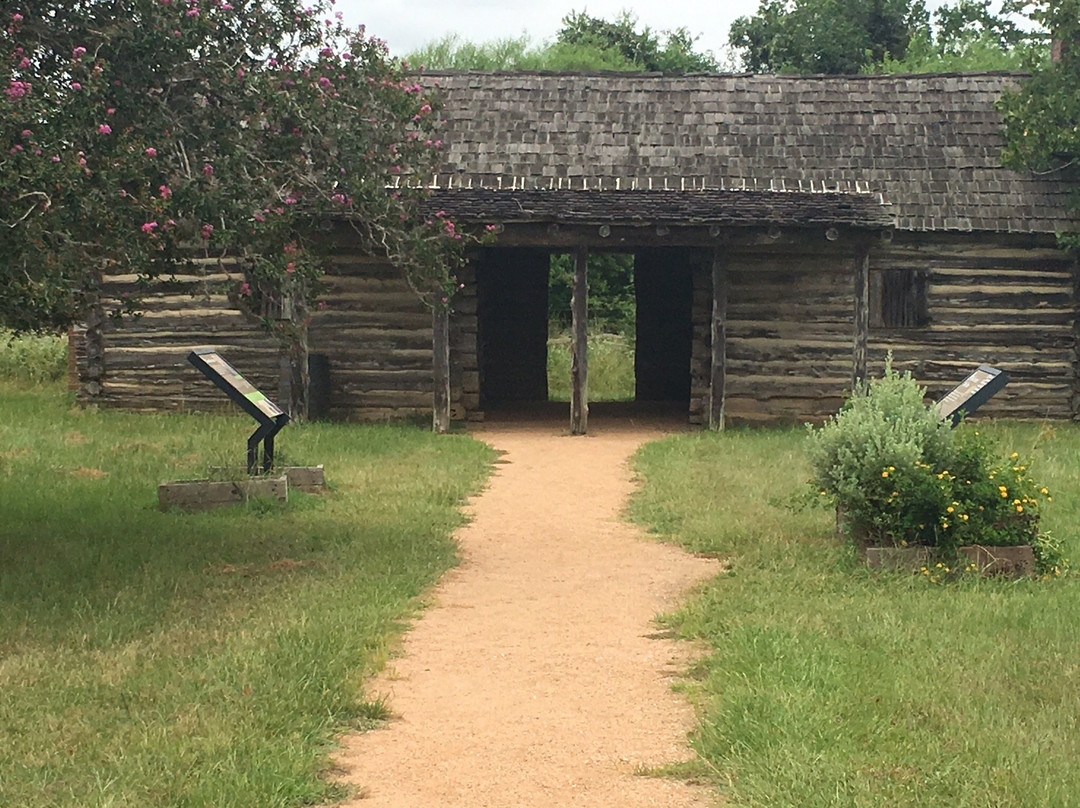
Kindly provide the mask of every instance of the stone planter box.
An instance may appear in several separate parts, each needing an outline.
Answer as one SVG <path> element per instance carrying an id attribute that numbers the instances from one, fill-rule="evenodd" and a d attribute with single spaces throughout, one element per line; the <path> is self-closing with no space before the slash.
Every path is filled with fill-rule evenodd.
<path id="1" fill-rule="evenodd" d="M 165 482 L 158 486 L 159 506 L 163 509 L 174 507 L 190 512 L 203 511 L 238 504 L 252 498 L 271 498 L 282 502 L 287 501 L 289 483 L 286 475 L 274 478 L 257 478 L 233 481 L 196 480 L 188 481 Z"/>
<path id="2" fill-rule="evenodd" d="M 289 488 L 309 493 L 320 493 L 325 491 L 324 466 L 321 464 L 316 466 L 304 467 L 287 467 L 282 470 L 287 478 Z"/>
<path id="3" fill-rule="evenodd" d="M 983 576 L 998 575 L 1009 578 L 1019 578 L 1033 576 L 1035 572 L 1035 558 L 1033 548 L 1029 545 L 1007 546 L 993 546 L 972 545 L 959 547 L 959 552 L 973 563 Z"/>

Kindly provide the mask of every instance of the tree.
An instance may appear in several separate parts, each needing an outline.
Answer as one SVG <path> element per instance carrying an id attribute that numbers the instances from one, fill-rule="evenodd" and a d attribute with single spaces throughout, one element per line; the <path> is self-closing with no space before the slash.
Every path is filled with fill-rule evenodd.
<path id="1" fill-rule="evenodd" d="M 19 329 L 61 327 L 100 305 L 95 290 L 99 271 L 133 273 L 144 279 L 173 271 L 196 255 L 239 263 L 230 295 L 249 316 L 262 320 L 288 351 L 294 368 L 295 414 L 306 414 L 306 331 L 311 305 L 332 244 L 325 223 L 342 217 L 351 221 L 367 248 L 393 260 L 425 300 L 436 309 L 449 306 L 463 238 L 443 215 L 422 216 L 425 193 L 406 180 L 431 175 L 440 155 L 438 102 L 389 55 L 383 42 L 326 17 L 325 3 L 308 9 L 295 0 L 0 0 L 2 150 L 0 161 L 0 324 Z"/>
<path id="2" fill-rule="evenodd" d="M 1014 91 L 1005 93 L 998 104 L 1004 118 L 1006 146 L 1003 155 L 1004 164 L 1019 171 L 1033 171 L 1062 177 L 1074 182 L 1079 178 L 1080 142 L 1080 51 L 1075 43 L 1080 43 L 1080 0 L 1044 0 L 1028 4 L 1030 19 L 1055 39 L 1056 60 L 1037 70 Z M 1065 234 L 1062 238 L 1063 245 L 1074 250 L 1080 249 L 1080 234 Z"/>
<path id="3" fill-rule="evenodd" d="M 407 62 L 433 69 L 522 70 L 579 71 L 604 70 L 677 73 L 717 71 L 719 67 L 711 53 L 694 51 L 695 39 L 685 27 L 662 33 L 663 40 L 647 27 L 637 31 L 637 19 L 625 12 L 612 21 L 592 17 L 583 12 L 572 12 L 562 19 L 562 27 L 553 41 L 536 45 L 526 36 L 480 43 L 464 41 L 453 35 L 438 40 L 407 56 Z"/>
<path id="4" fill-rule="evenodd" d="M 762 0 L 755 16 L 737 18 L 730 28 L 729 43 L 739 53 L 744 69 L 750 72 L 783 72 L 813 74 L 855 74 L 886 58 L 903 59 L 913 36 L 927 28 L 928 16 L 922 0 Z"/>
<path id="5" fill-rule="evenodd" d="M 914 34 L 903 59 L 897 59 L 887 55 L 881 63 L 871 66 L 869 71 L 881 73 L 957 72 L 998 70 L 1027 71 L 1044 64 L 1049 59 L 1049 50 L 1044 35 L 1028 26 L 1019 24 L 1017 10 L 1007 2 L 998 14 L 992 11 L 990 0 L 960 0 L 954 5 L 943 5 L 934 12 L 933 25 Z"/>

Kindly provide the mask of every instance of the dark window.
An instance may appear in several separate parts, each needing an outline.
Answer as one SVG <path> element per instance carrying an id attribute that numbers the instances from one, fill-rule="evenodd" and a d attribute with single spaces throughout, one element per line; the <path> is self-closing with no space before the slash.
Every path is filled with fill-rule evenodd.
<path id="1" fill-rule="evenodd" d="M 929 320 L 927 286 L 927 272 L 922 270 L 906 269 L 891 269 L 872 273 L 871 284 L 871 319 L 874 326 L 884 328 L 913 328 L 927 325 Z"/>

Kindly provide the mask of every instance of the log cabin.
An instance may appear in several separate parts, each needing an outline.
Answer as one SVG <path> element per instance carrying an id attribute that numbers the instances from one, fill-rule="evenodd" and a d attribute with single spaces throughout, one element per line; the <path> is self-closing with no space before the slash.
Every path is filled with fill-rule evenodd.
<path id="1" fill-rule="evenodd" d="M 725 423 L 818 420 L 836 411 L 853 382 L 880 372 L 888 352 L 937 398 L 981 363 L 1005 370 L 1012 383 L 981 412 L 993 416 L 1076 419 L 1080 410 L 1076 310 L 1080 292 L 1074 260 L 1058 248 L 1055 233 L 1075 227 L 1062 178 L 1015 173 L 999 165 L 1003 141 L 996 99 L 1019 78 L 1009 74 L 826 76 L 579 74 L 448 72 L 424 77 L 443 94 L 446 153 L 441 173 L 429 179 L 432 206 L 469 225 L 495 224 L 499 238 L 471 255 L 448 325 L 450 414 L 473 421 L 500 407 L 547 400 L 548 277 L 552 254 L 574 255 L 572 430 L 587 429 L 587 256 L 594 251 L 633 255 L 636 314 L 635 394 L 638 402 L 676 402 L 690 423 L 720 427 Z M 117 324 L 96 316 L 72 333 L 72 380 L 82 401 L 139 409 L 200 409 L 219 405 L 217 392 L 183 361 L 192 347 L 215 346 L 261 388 L 278 389 L 280 349 L 215 291 L 221 267 L 211 263 L 152 287 L 142 317 Z M 324 365 L 325 414 L 339 419 L 376 420 L 432 414 L 434 320 L 393 266 L 356 248 L 342 223 L 324 301 L 310 328 L 310 347 Z M 117 295 L 132 278 L 104 278 L 102 294 Z"/>

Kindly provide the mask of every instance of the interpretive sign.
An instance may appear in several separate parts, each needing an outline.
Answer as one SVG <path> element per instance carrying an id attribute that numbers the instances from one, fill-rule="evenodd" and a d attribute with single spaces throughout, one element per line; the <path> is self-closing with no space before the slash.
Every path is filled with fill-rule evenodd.
<path id="1" fill-rule="evenodd" d="M 1009 380 L 1007 375 L 1000 370 L 985 365 L 981 365 L 959 385 L 937 403 L 937 411 L 941 418 L 950 418 L 954 427 L 958 424 L 963 414 L 972 414 L 998 392 L 1006 386 Z"/>
<path id="2" fill-rule="evenodd" d="M 232 400 L 261 424 L 248 440 L 248 472 L 254 475 L 258 470 L 258 444 L 263 443 L 263 470 L 269 472 L 273 465 L 274 437 L 290 420 L 288 415 L 249 382 L 214 349 L 193 350 L 187 357 L 189 362 L 206 376 Z"/>

